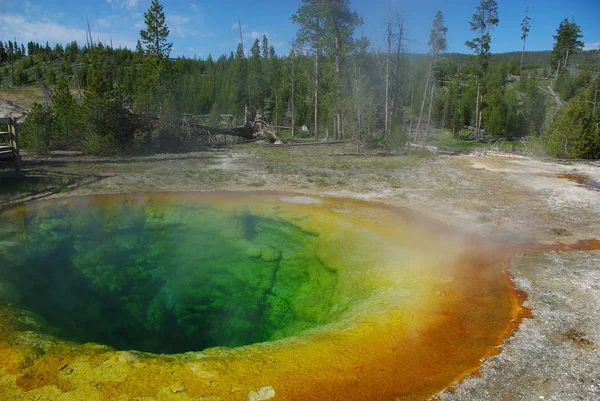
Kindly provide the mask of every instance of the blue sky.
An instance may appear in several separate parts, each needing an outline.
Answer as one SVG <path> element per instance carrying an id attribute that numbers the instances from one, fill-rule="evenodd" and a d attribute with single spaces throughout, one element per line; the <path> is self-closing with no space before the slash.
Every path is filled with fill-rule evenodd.
<path id="1" fill-rule="evenodd" d="M 173 43 L 172 56 L 206 57 L 210 54 L 217 56 L 235 50 L 239 40 L 238 15 L 241 21 L 246 51 L 254 40 L 266 34 L 278 54 L 286 54 L 290 41 L 294 39 L 297 27 L 289 20 L 300 4 L 300 0 L 168 0 L 162 1 L 171 33 L 169 38 Z M 152 0 L 0 0 L 0 39 L 4 41 L 15 38 L 19 43 L 31 41 L 62 43 L 74 40 L 85 44 L 86 17 L 89 20 L 94 38 L 107 43 L 112 39 L 114 46 L 134 47 L 143 24 L 143 14 Z M 368 36 L 375 47 L 383 43 L 386 15 L 400 13 L 407 29 L 408 50 L 414 52 L 426 52 L 428 35 L 435 12 L 439 9 L 444 12 L 448 29 L 448 51 L 466 53 L 465 41 L 473 37 L 468 24 L 479 0 L 446 1 L 436 0 L 352 0 L 352 6 L 365 20 L 357 32 Z M 525 7 L 529 4 L 532 24 L 527 46 L 528 50 L 548 50 L 553 46 L 553 35 L 561 20 L 574 17 L 582 29 L 586 46 L 591 49 L 600 46 L 600 0 L 498 0 L 500 23 L 492 34 L 492 52 L 518 51 L 521 47 L 520 34 L 520 23 L 524 16 Z"/>

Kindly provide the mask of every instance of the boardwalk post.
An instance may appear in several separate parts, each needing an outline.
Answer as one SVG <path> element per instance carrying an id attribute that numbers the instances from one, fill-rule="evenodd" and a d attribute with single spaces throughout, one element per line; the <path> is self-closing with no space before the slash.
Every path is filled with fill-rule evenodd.
<path id="1" fill-rule="evenodd" d="M 16 118 L 12 118 L 12 123 L 11 125 L 13 133 L 12 140 L 12 144 L 14 152 L 15 164 L 15 168 L 17 172 L 21 172 L 21 160 L 19 142 L 18 138 L 20 127 L 18 123 Z"/>
<path id="2" fill-rule="evenodd" d="M 16 118 L 12 117 L 0 118 L 0 125 L 5 125 L 8 127 L 8 131 L 4 132 L 0 132 L 0 141 L 5 144 L 0 143 L 0 161 L 9 161 L 13 163 L 16 171 L 21 172 L 21 161 L 19 149 L 18 136 L 19 126 Z"/>

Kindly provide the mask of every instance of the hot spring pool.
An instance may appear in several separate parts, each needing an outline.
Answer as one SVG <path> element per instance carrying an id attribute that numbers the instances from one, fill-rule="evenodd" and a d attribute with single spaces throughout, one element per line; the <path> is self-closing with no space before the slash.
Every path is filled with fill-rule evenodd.
<path id="1" fill-rule="evenodd" d="M 501 264 L 506 255 L 482 242 L 397 208 L 362 201 L 273 193 L 147 193 L 119 195 L 98 195 L 30 203 L 2 213 L 0 235 L 0 398 L 71 400 L 157 399 L 198 400 L 422 400 L 478 367 L 482 357 L 492 354 L 514 326 L 523 310 Z"/>

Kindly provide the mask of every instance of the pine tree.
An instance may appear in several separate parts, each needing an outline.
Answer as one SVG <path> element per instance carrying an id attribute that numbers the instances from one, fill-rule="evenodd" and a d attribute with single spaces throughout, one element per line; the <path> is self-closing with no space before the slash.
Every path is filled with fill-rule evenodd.
<path id="1" fill-rule="evenodd" d="M 498 6 L 496 0 L 481 0 L 479 5 L 476 8 L 476 13 L 473 14 L 472 19 L 469 23 L 472 31 L 477 32 L 479 36 L 470 41 L 466 41 L 465 45 L 473 51 L 478 56 L 479 64 L 479 79 L 477 85 L 477 93 L 475 119 L 475 124 L 476 134 L 479 138 L 481 127 L 481 109 L 483 105 L 485 94 L 485 90 L 481 91 L 481 80 L 484 78 L 489 66 L 491 43 L 491 30 L 499 24 L 498 11 Z"/>
<path id="2" fill-rule="evenodd" d="M 299 26 L 297 33 L 297 41 L 302 47 L 307 45 L 311 47 L 315 55 L 314 74 L 314 128 L 315 140 L 318 140 L 318 128 L 319 82 L 319 63 L 323 47 L 325 32 L 325 0 L 302 0 L 302 4 L 291 18 L 293 22 Z"/>
<path id="3" fill-rule="evenodd" d="M 172 46 L 172 43 L 167 42 L 170 31 L 166 24 L 166 20 L 162 5 L 157 0 L 153 0 L 149 9 L 144 14 L 146 29 L 140 30 L 140 34 L 141 40 L 145 47 L 145 52 L 146 56 L 152 57 L 165 60 L 169 58 Z"/>
<path id="4" fill-rule="evenodd" d="M 433 104 L 433 93 L 434 86 L 432 77 L 435 66 L 437 54 L 446 50 L 447 46 L 446 36 L 448 29 L 445 25 L 443 14 L 441 10 L 438 10 L 433 21 L 429 42 L 431 58 L 421 106 L 415 139 L 418 140 L 422 118 L 427 97 L 428 97 L 430 92 L 430 110 L 429 114 L 431 114 L 431 108 Z M 429 125 L 429 118 L 428 120 L 428 127 Z"/>
<path id="5" fill-rule="evenodd" d="M 166 72 L 169 66 L 168 61 L 172 45 L 167 41 L 170 30 L 166 24 L 166 20 L 162 5 L 157 0 L 153 0 L 150 7 L 144 14 L 145 19 L 146 29 L 140 31 L 141 42 L 143 45 L 143 61 L 140 74 L 138 76 L 138 94 L 137 98 L 146 113 L 152 115 L 158 115 L 162 112 L 163 100 L 164 84 Z"/>
<path id="6" fill-rule="evenodd" d="M 249 64 L 248 79 L 250 102 L 249 106 L 254 109 L 261 109 L 263 106 L 264 94 L 265 90 L 264 79 L 262 67 L 261 52 L 260 43 L 259 39 L 255 39 L 250 50 L 250 60 L 246 62 Z"/>
<path id="7" fill-rule="evenodd" d="M 342 66 L 346 57 L 355 47 L 355 42 L 353 36 L 355 28 L 362 24 L 362 20 L 356 12 L 351 11 L 348 0 L 329 1 L 325 0 L 303 0 L 302 4 L 292 17 L 292 21 L 299 25 L 297 40 L 302 45 L 309 45 L 315 53 L 315 133 L 317 133 L 318 117 L 319 63 L 322 53 L 328 56 L 333 63 L 333 105 L 335 109 L 334 124 L 334 136 L 340 139 L 343 135 L 342 108 Z"/>
<path id="8" fill-rule="evenodd" d="M 76 137 L 76 130 L 78 127 L 78 107 L 69 90 L 68 83 L 66 78 L 63 74 L 59 79 L 54 94 L 54 102 L 53 106 L 56 117 L 57 141 L 61 142 L 62 147 L 72 147 L 77 145 L 80 139 Z"/>
<path id="9" fill-rule="evenodd" d="M 260 58 L 261 54 L 260 43 L 259 39 L 255 39 L 252 46 L 250 50 L 251 58 L 255 60 L 257 60 Z"/>
<path id="10" fill-rule="evenodd" d="M 568 19 L 564 19 L 560 24 L 557 30 L 557 34 L 553 36 L 555 43 L 552 52 L 551 65 L 556 69 L 557 77 L 561 70 L 567 67 L 570 56 L 583 48 L 584 44 L 580 39 L 583 38 L 580 27 L 574 21 L 568 21 Z"/>
<path id="11" fill-rule="evenodd" d="M 265 34 L 264 36 L 263 34 L 262 43 L 262 48 L 261 46 L 262 56 L 265 60 L 266 59 L 269 57 L 269 44 L 268 39 Z"/>
<path id="12" fill-rule="evenodd" d="M 357 13 L 352 11 L 348 0 L 340 0 L 332 2 L 328 2 L 326 24 L 326 36 L 328 44 L 329 54 L 333 56 L 334 68 L 335 102 L 336 111 L 334 121 L 334 136 L 337 139 L 343 139 L 342 105 L 343 101 L 342 86 L 342 73 L 343 64 L 348 54 L 356 48 L 356 44 L 353 35 L 356 28 L 362 24 L 362 20 Z"/>
<path id="13" fill-rule="evenodd" d="M 526 10 L 526 14 L 522 22 L 521 23 L 521 30 L 522 32 L 521 39 L 523 43 L 520 66 L 520 73 L 522 74 L 523 65 L 526 40 L 529 34 L 530 30 L 530 23 L 531 19 L 529 16 L 529 6 L 527 6 Z"/>
<path id="14" fill-rule="evenodd" d="M 142 56 L 144 55 L 144 51 L 140 40 L 138 40 L 136 45 L 136 49 L 135 52 L 137 56 Z"/>
<path id="15" fill-rule="evenodd" d="M 0 43 L 0 65 L 4 64 L 7 60 L 7 53 L 5 49 L 4 45 L 1 40 Z"/>
<path id="16" fill-rule="evenodd" d="M 470 41 L 466 41 L 465 45 L 475 53 L 479 58 L 479 63 L 481 70 L 481 74 L 484 75 L 489 66 L 491 43 L 491 30 L 499 24 L 498 11 L 498 6 L 496 0 L 481 0 L 480 4 L 476 8 L 476 13 L 473 14 L 472 19 L 469 23 L 472 31 L 477 32 L 479 36 Z"/>
<path id="17" fill-rule="evenodd" d="M 235 58 L 238 59 L 243 59 L 244 57 L 244 48 L 242 43 L 239 43 L 236 50 Z"/>

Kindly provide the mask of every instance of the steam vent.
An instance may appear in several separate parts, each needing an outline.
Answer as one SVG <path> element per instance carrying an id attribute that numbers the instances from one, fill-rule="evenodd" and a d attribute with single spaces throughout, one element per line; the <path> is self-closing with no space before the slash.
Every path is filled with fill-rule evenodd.
<path id="1" fill-rule="evenodd" d="M 0 400 L 270 400 L 423 400 L 477 369 L 483 358 L 497 352 L 498 346 L 512 331 L 524 310 L 502 266 L 507 252 L 404 210 L 375 203 L 280 193 L 154 193 L 122 195 L 100 195 L 29 203 L 2 213 L 0 233 Z"/>

